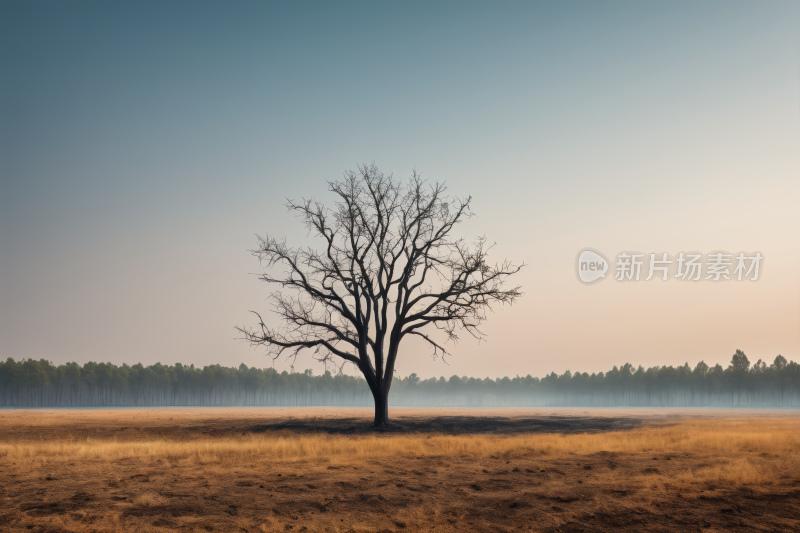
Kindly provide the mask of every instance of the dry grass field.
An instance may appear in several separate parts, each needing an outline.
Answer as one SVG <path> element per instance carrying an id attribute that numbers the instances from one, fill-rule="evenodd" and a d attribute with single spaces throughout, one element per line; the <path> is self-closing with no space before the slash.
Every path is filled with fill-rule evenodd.
<path id="1" fill-rule="evenodd" d="M 378 433 L 367 428 L 368 409 L 202 409 L 198 408 L 133 410 L 0 410 L 0 531 L 326 531 L 423 531 L 444 532 L 467 531 L 800 531 L 800 417 L 789 411 L 669 411 L 393 409 L 398 429 Z"/>

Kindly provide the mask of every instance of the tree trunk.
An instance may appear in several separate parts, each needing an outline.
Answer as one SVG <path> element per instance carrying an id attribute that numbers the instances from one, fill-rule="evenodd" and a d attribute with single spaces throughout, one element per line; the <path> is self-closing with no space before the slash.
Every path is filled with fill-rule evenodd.
<path id="1" fill-rule="evenodd" d="M 381 426 L 389 424 L 388 409 L 388 391 L 382 391 L 378 390 L 373 392 L 375 411 L 375 415 L 373 425 L 376 426 Z"/>

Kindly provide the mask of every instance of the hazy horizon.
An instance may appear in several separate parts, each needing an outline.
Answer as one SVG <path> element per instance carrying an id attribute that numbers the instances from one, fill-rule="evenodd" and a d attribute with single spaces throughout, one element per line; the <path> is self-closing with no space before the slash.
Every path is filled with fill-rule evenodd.
<path id="1" fill-rule="evenodd" d="M 487 344 L 464 337 L 444 364 L 414 340 L 404 341 L 396 368 L 399 375 L 493 377 L 606 371 L 615 365 L 728 365 L 736 348 L 770 364 L 777 354 L 800 361 L 800 6 L 793 2 L 619 2 L 396 3 L 4 2 L 0 7 L 0 259 L 0 358 L 45 358 L 55 363 L 95 361 L 269 367 L 273 362 L 237 339 L 236 325 L 254 325 L 250 309 L 268 314 L 270 288 L 257 280 L 256 235 L 285 236 L 290 244 L 312 244 L 299 220 L 285 211 L 286 198 L 314 197 L 331 205 L 326 183 L 360 163 L 374 162 L 384 171 L 406 179 L 414 168 L 428 180 L 446 183 L 451 194 L 472 197 L 476 216 L 455 231 L 467 239 L 482 235 L 497 243 L 489 258 L 527 263 L 517 280 L 525 294 L 514 307 L 498 308 L 486 323 Z M 617 253 L 760 252 L 764 258 L 759 281 L 600 283 L 585 287 L 575 277 L 576 254 L 588 246 L 612 259 Z M 324 371 L 308 352 L 299 354 L 294 368 Z M 288 371 L 290 363 L 280 358 L 274 368 Z"/>

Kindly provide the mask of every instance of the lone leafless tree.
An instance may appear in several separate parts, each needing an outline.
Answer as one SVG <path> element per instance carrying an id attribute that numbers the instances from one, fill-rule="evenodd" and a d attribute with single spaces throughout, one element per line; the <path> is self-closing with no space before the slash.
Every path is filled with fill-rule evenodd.
<path id="1" fill-rule="evenodd" d="M 471 216 L 470 199 L 447 197 L 445 185 L 425 183 L 416 172 L 405 183 L 381 172 L 373 163 L 345 173 L 343 181 L 329 182 L 329 190 L 338 197 L 333 210 L 314 200 L 289 201 L 286 208 L 298 214 L 311 234 L 325 240 L 322 249 L 294 248 L 271 236 L 258 237 L 259 247 L 252 252 L 270 272 L 277 264 L 286 267 L 281 275 L 265 273 L 259 278 L 280 288 L 270 295 L 282 324 L 279 328 L 269 327 L 259 313 L 256 328 L 236 327 L 253 346 L 265 346 L 274 358 L 288 350 L 295 356 L 303 349 L 312 349 L 317 360 L 352 363 L 362 372 L 375 400 L 374 425 L 388 424 L 388 399 L 400 343 L 407 335 L 419 336 L 432 347 L 434 356 L 449 354 L 442 344 L 458 341 L 458 333 L 464 331 L 477 338 L 485 338 L 479 327 L 493 303 L 512 303 L 521 296 L 520 287 L 506 288 L 507 279 L 523 267 L 507 261 L 492 265 L 487 262 L 489 248 L 483 236 L 471 245 L 450 235 L 456 224 Z"/>

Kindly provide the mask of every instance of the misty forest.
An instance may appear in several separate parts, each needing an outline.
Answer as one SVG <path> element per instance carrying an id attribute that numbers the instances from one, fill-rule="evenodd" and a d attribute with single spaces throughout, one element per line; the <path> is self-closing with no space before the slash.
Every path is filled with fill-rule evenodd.
<path id="1" fill-rule="evenodd" d="M 393 406 L 631 406 L 800 407 L 800 364 L 778 355 L 770 365 L 760 360 L 752 365 L 744 353 L 738 349 L 727 368 L 717 365 L 710 367 L 702 361 L 695 366 L 636 368 L 628 364 L 595 374 L 567 371 L 560 375 L 553 373 L 541 378 L 531 376 L 495 379 L 462 377 L 420 379 L 415 373 L 403 378 L 397 377 L 390 393 Z M 203 406 L 372 406 L 372 393 L 363 378 L 328 372 L 316 377 L 310 370 L 300 373 L 278 372 L 272 368 L 249 368 L 243 364 L 236 368 L 213 365 L 200 369 L 193 366 L 156 364 L 148 366 L 89 362 L 82 366 L 74 362 L 56 366 L 45 360 L 24 359 L 18 362 L 10 358 L 0 364 L 0 407 Z"/>

